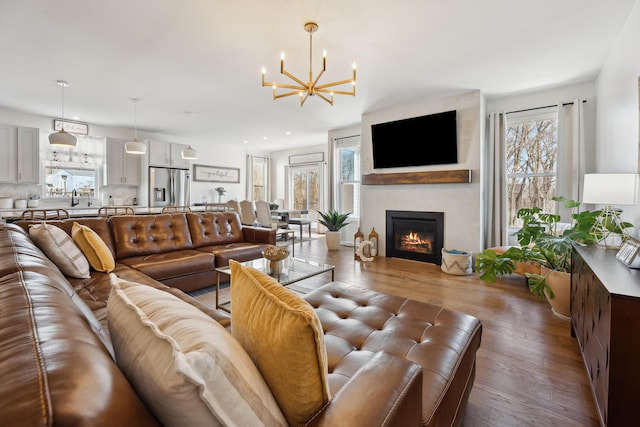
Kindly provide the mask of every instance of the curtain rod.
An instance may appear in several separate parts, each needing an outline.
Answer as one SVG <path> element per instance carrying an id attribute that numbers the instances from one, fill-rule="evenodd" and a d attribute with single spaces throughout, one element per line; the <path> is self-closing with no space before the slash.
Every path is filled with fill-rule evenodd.
<path id="1" fill-rule="evenodd" d="M 336 142 L 340 140 L 345 139 L 357 137 L 359 137 L 362 135 L 356 134 L 355 135 L 351 135 L 342 137 L 333 138 L 334 142 Z"/>
<path id="2" fill-rule="evenodd" d="M 523 109 L 519 110 L 511 111 L 506 112 L 505 114 L 517 113 L 521 112 L 532 111 L 540 109 L 543 109 L 557 106 L 557 104 L 553 105 L 549 105 L 540 107 L 536 107 L 527 109 Z M 562 106 L 573 105 L 574 103 L 573 101 L 571 102 L 562 103 Z M 582 103 L 587 103 L 587 100 L 583 100 Z"/>

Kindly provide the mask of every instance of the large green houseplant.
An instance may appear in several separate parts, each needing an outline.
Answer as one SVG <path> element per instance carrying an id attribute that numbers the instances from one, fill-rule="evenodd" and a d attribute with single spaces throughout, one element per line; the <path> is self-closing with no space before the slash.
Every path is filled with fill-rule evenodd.
<path id="1" fill-rule="evenodd" d="M 341 213 L 336 210 L 330 210 L 326 212 L 317 211 L 320 217 L 317 221 L 328 229 L 325 235 L 326 243 L 329 250 L 339 250 L 339 231 L 347 225 L 347 220 L 351 212 L 345 213 Z"/>
<path id="2" fill-rule="evenodd" d="M 494 282 L 499 276 L 514 273 L 518 262 L 532 262 L 540 264 L 542 273 L 526 273 L 530 291 L 536 296 L 548 299 L 556 313 L 564 316 L 568 316 L 568 296 L 571 265 L 571 255 L 574 244 L 590 245 L 596 242 L 603 226 L 598 220 L 602 210 L 586 211 L 571 214 L 572 222 L 566 226 L 561 228 L 560 215 L 543 212 L 539 207 L 519 209 L 517 216 L 523 223 L 522 227 L 516 234 L 519 246 L 510 247 L 501 254 L 492 249 L 486 249 L 478 254 L 475 265 L 481 279 L 486 282 Z M 558 273 L 564 273 L 565 288 L 561 288 L 563 308 L 553 307 L 557 291 L 550 285 L 551 279 L 555 279 Z M 581 203 L 559 196 L 552 199 L 575 211 Z M 622 229 L 633 225 L 625 222 L 611 231 L 621 233 Z"/>

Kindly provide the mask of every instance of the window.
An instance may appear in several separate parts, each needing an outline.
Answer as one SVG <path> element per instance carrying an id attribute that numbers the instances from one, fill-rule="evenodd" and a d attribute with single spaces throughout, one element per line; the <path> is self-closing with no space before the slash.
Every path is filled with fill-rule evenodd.
<path id="1" fill-rule="evenodd" d="M 516 218 L 517 211 L 522 208 L 538 206 L 547 212 L 555 212 L 556 204 L 552 199 L 557 193 L 558 132 L 558 117 L 557 108 L 553 107 L 539 110 L 507 114 L 506 159 L 506 193 L 509 236 L 523 225 Z"/>
<path id="2" fill-rule="evenodd" d="M 338 192 L 337 196 L 337 210 L 340 212 L 352 212 L 351 217 L 360 218 L 360 136 L 346 138 L 337 141 L 337 149 L 336 151 Z"/>
<path id="3" fill-rule="evenodd" d="M 248 193 L 253 201 L 262 200 L 267 200 L 268 194 L 269 163 L 269 158 L 253 156 L 248 156 L 249 162 L 248 160 L 249 175 L 248 184 L 249 186 Z"/>

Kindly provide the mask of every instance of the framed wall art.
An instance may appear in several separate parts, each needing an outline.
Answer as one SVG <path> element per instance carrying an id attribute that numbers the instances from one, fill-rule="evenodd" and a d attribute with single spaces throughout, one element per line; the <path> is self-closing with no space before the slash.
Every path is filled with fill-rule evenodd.
<path id="1" fill-rule="evenodd" d="M 88 135 L 88 124 L 86 123 L 65 120 L 59 119 L 54 119 L 54 127 L 53 125 L 55 131 L 59 131 L 63 129 L 63 125 L 65 131 L 71 133 L 84 135 Z"/>
<path id="2" fill-rule="evenodd" d="M 236 183 L 240 183 L 240 169 L 236 168 L 213 166 L 194 164 L 193 167 L 193 180 L 201 182 L 213 182 Z"/>

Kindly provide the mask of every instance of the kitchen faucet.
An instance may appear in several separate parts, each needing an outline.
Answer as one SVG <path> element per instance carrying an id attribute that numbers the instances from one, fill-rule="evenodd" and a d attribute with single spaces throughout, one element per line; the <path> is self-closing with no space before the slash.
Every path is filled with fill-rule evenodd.
<path id="1" fill-rule="evenodd" d="M 87 193 L 87 205 L 89 208 L 92 204 L 91 194 L 89 193 Z"/>
<path id="2" fill-rule="evenodd" d="M 73 189 L 71 197 L 71 205 L 72 207 L 77 205 L 81 202 L 78 200 L 76 200 L 77 194 L 77 190 L 75 189 Z"/>

